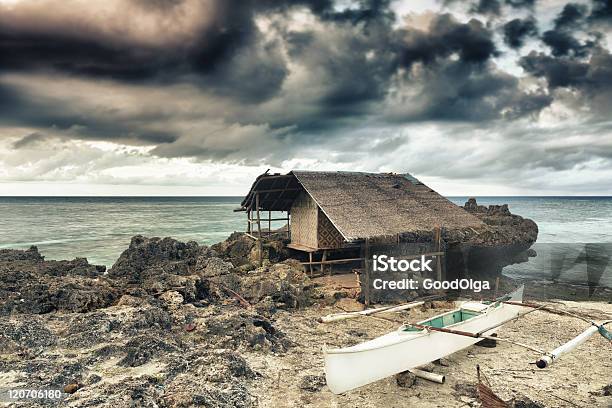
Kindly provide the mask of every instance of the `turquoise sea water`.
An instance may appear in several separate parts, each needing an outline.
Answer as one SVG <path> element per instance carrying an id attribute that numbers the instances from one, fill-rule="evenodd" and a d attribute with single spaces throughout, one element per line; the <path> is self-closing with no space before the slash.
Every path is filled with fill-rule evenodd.
<path id="1" fill-rule="evenodd" d="M 0 248 L 26 248 L 35 244 L 47 259 L 71 259 L 75 257 L 87 257 L 90 262 L 110 266 L 128 245 L 131 237 L 138 234 L 163 237 L 170 236 L 183 241 L 194 240 L 200 243 L 209 244 L 221 241 L 234 231 L 244 230 L 246 225 L 244 214 L 231 211 L 239 205 L 241 197 L 0 197 Z M 511 211 L 534 220 L 538 223 L 540 231 L 536 250 L 540 255 L 528 263 L 506 267 L 503 272 L 512 275 L 537 275 L 542 270 L 549 244 L 570 243 L 578 253 L 582 247 L 578 243 L 612 244 L 612 197 L 477 197 L 478 203 L 483 205 L 508 203 Z M 601 280 L 608 286 L 612 286 L 612 267 L 608 266 Z M 449 197 L 451 201 L 462 206 L 467 197 Z M 573 277 L 580 281 L 582 272 L 578 270 L 573 272 Z"/>

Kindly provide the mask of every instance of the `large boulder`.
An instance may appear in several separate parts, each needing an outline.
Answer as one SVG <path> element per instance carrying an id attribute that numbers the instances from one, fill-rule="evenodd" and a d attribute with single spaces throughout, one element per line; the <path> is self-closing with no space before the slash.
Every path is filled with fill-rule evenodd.
<path id="1" fill-rule="evenodd" d="M 85 258 L 78 258 L 71 261 L 45 261 L 36 248 L 33 247 L 25 251 L 15 250 L 4 250 L 0 255 L 0 314 L 7 315 L 14 312 L 19 313 L 41 314 L 55 311 L 84 312 L 111 305 L 118 297 L 118 292 L 109 281 L 104 278 L 104 266 L 90 265 Z"/>
<path id="2" fill-rule="evenodd" d="M 133 283 L 140 282 L 144 277 L 161 273 L 169 273 L 181 275 L 193 274 L 191 269 L 195 266 L 199 256 L 210 251 L 206 246 L 201 247 L 194 241 L 184 243 L 171 238 L 149 238 L 139 235 L 133 237 L 128 248 L 120 256 L 107 274 L 112 278 L 124 278 Z"/>

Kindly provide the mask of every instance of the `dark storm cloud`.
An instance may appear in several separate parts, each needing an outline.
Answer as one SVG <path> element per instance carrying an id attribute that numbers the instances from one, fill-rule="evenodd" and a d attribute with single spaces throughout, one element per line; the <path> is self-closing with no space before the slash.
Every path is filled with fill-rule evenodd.
<path id="1" fill-rule="evenodd" d="M 326 13 L 332 2 L 323 0 L 270 1 L 214 0 L 209 2 L 213 15 L 210 23 L 195 27 L 188 40 L 174 43 L 145 44 L 128 36 L 108 32 L 101 27 L 87 27 L 84 21 L 66 21 L 65 25 L 41 25 L 37 19 L 22 18 L 15 23 L 10 12 L 0 14 L 0 72 L 15 71 L 23 72 L 48 70 L 98 78 L 109 78 L 126 82 L 155 83 L 191 82 L 199 86 L 253 101 L 258 101 L 271 97 L 280 87 L 287 71 L 277 51 L 278 44 L 264 42 L 253 20 L 258 13 L 273 12 L 300 5 L 308 7 L 318 13 Z M 186 2 L 177 0 L 158 0 L 152 1 L 130 0 L 151 13 L 165 14 Z M 251 86 L 236 86 L 248 81 Z M 373 7 L 380 7 L 375 0 Z"/>
<path id="2" fill-rule="evenodd" d="M 567 3 L 554 21 L 554 28 L 543 33 L 542 40 L 546 45 L 550 47 L 552 54 L 557 57 L 566 56 L 583 57 L 588 55 L 590 49 L 597 44 L 599 34 L 592 32 L 591 35 L 594 38 L 582 41 L 576 38 L 576 34 L 585 25 L 588 9 L 585 5 L 573 3 Z"/>
<path id="3" fill-rule="evenodd" d="M 516 18 L 508 22 L 503 26 L 504 38 L 504 42 L 509 46 L 513 48 L 519 48 L 523 46 L 526 38 L 536 36 L 538 33 L 537 25 L 535 19 L 531 18 L 523 19 Z"/>
<path id="4" fill-rule="evenodd" d="M 433 18 L 427 31 L 415 30 L 405 30 L 401 47 L 401 64 L 406 67 L 411 67 L 416 63 L 423 63 L 423 69 L 408 74 L 411 81 L 424 85 L 416 100 L 417 109 L 393 109 L 392 120 L 401 121 L 439 120 L 458 121 L 464 120 L 479 122 L 502 118 L 510 119 L 538 112 L 551 103 L 551 97 L 541 92 L 526 93 L 520 89 L 518 79 L 513 76 L 496 69 L 490 60 L 500 54 L 493 39 L 493 32 L 477 19 L 473 19 L 466 23 L 459 22 L 447 13 Z"/>
<path id="5" fill-rule="evenodd" d="M 13 144 L 13 148 L 15 149 L 19 149 L 28 146 L 36 144 L 45 140 L 47 137 L 46 135 L 36 132 L 35 132 L 25 136 L 14 143 Z"/>
<path id="6" fill-rule="evenodd" d="M 590 20 L 597 23 L 602 22 L 608 24 L 612 24 L 612 2 L 609 0 L 592 0 L 592 11 L 589 17 Z"/>
<path id="7" fill-rule="evenodd" d="M 471 11 L 480 14 L 491 14 L 498 15 L 501 13 L 501 9 L 502 5 L 500 1 L 496 0 L 480 0 L 472 6 Z"/>
<path id="8" fill-rule="evenodd" d="M 543 33 L 542 42 L 550 48 L 550 54 L 533 51 L 519 59 L 520 66 L 532 76 L 546 79 L 550 93 L 568 88 L 575 92 L 573 104 L 578 104 L 582 109 L 587 108 L 591 114 L 609 116 L 609 106 L 612 100 L 612 58 L 608 50 L 604 46 L 604 33 L 600 31 L 601 27 L 597 24 L 593 24 L 594 20 L 593 15 L 605 15 L 605 2 L 595 1 L 591 10 L 585 5 L 573 3 L 566 4 L 554 20 L 554 28 Z"/>
<path id="9" fill-rule="evenodd" d="M 597 49 L 589 60 L 580 61 L 568 58 L 558 58 L 533 51 L 529 54 L 521 59 L 520 64 L 529 73 L 537 77 L 545 77 L 550 88 L 561 88 L 563 87 L 586 91 L 590 93 L 608 92 L 612 91 L 612 56 L 607 50 Z"/>
<path id="10" fill-rule="evenodd" d="M 153 130 L 144 130 L 141 125 L 149 119 L 145 116 L 135 117 L 120 121 L 109 112 L 105 115 L 100 113 L 94 115 L 81 112 L 79 108 L 67 108 L 58 100 L 38 98 L 34 99 L 22 95 L 18 88 L 0 83 L 0 124 L 12 126 L 27 125 L 32 127 L 51 130 L 62 133 L 68 136 L 75 136 L 87 139 L 114 140 L 139 140 L 145 143 L 171 143 L 177 139 L 178 135 L 163 131 Z M 27 137 L 15 143 L 14 147 L 18 149 L 29 145 Z"/>
<path id="11" fill-rule="evenodd" d="M 555 28 L 560 29 L 569 27 L 570 28 L 578 26 L 582 22 L 586 15 L 588 10 L 586 6 L 582 4 L 569 3 L 564 6 L 562 11 L 554 21 Z"/>
<path id="12" fill-rule="evenodd" d="M 498 16 L 502 14 L 503 7 L 504 5 L 514 9 L 519 9 L 523 8 L 532 9 L 535 4 L 535 0 L 477 0 L 473 2 L 467 2 L 469 5 L 469 12 L 478 14 Z M 463 6 L 466 2 L 462 0 L 444 0 L 444 4 L 460 4 Z"/>
<path id="13" fill-rule="evenodd" d="M 588 41 L 582 42 L 577 39 L 570 33 L 559 30 L 551 30 L 544 32 L 542 39 L 545 44 L 550 47 L 552 54 L 557 57 L 571 55 L 580 57 L 588 55 L 589 50 L 595 45 L 595 41 Z"/>
<path id="14" fill-rule="evenodd" d="M 505 3 L 510 6 L 516 8 L 532 8 L 535 6 L 536 0 L 505 0 Z"/>
<path id="15" fill-rule="evenodd" d="M 397 126 L 421 121 L 468 122 L 481 127 L 498 120 L 510 122 L 522 117 L 534 117 L 553 103 L 556 91 L 565 88 L 577 91 L 587 100 L 603 95 L 596 87 L 609 86 L 605 78 L 609 56 L 596 34 L 589 34 L 592 21 L 606 19 L 605 3 L 597 0 L 591 9 L 571 3 L 560 9 L 552 27 L 539 38 L 533 1 L 521 0 L 462 2 L 452 1 L 454 7 L 481 14 L 465 22 L 448 13 L 434 13 L 421 25 L 402 24 L 393 11 L 391 0 L 359 0 L 344 8 L 334 0 L 125 0 L 127 23 L 114 18 L 81 18 L 67 11 L 50 20 L 28 10 L 19 13 L 6 8 L 0 15 L 0 124 L 14 126 L 28 125 L 45 135 L 48 128 L 71 137 L 158 145 L 152 153 L 167 157 L 195 156 L 200 158 L 239 161 L 247 150 L 256 162 L 262 157 L 282 157 L 290 148 L 329 143 L 339 134 L 367 122 Z M 184 86 L 175 98 L 167 90 L 153 109 L 82 108 L 56 90 L 43 97 L 11 85 L 11 74 L 67 78 L 105 84 L 119 93 L 150 89 L 168 90 Z M 530 38 L 548 46 L 550 51 L 524 55 L 516 61 L 531 77 L 547 79 L 548 86 L 525 88 L 523 79 L 500 67 L 498 57 L 504 56 L 496 30 L 503 29 L 503 41 L 518 51 Z M 507 19 L 514 10 L 521 8 L 532 17 Z M 201 106 L 182 106 L 183 98 L 202 99 Z M 14 148 L 26 148 L 30 142 L 29 135 L 13 143 Z M 291 20 L 297 10 L 307 15 L 305 22 Z"/>

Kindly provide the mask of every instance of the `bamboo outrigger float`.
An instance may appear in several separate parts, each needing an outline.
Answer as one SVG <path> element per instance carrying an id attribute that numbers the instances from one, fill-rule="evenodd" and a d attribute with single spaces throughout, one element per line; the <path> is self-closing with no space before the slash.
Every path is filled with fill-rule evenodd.
<path id="1" fill-rule="evenodd" d="M 332 392 L 339 394 L 401 372 L 413 369 L 468 347 L 489 336 L 504 323 L 521 316 L 521 306 L 503 303 L 506 299 L 516 302 L 522 301 L 524 287 L 522 286 L 514 292 L 493 302 L 466 302 L 459 308 L 413 325 L 403 325 L 396 331 L 355 346 L 338 349 L 324 349 L 326 380 Z"/>
<path id="2" fill-rule="evenodd" d="M 554 362 L 558 360 L 562 355 L 570 352 L 585 342 L 594 334 L 599 332 L 604 337 L 612 342 L 612 334 L 606 330 L 604 326 L 607 324 L 612 323 L 612 320 L 601 323 L 599 325 L 592 321 L 592 326 L 591 326 L 579 335 L 549 353 L 544 354 L 536 363 L 536 367 L 543 369 L 549 366 Z"/>

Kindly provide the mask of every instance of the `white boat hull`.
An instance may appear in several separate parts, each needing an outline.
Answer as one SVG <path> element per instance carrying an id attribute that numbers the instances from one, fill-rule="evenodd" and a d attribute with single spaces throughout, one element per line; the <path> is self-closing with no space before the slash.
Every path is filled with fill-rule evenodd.
<path id="1" fill-rule="evenodd" d="M 473 345 L 482 339 L 435 331 L 405 331 L 400 329 L 367 342 L 346 348 L 324 350 L 326 379 L 328 386 L 333 393 L 339 394 L 379 380 L 387 377 L 428 363 Z M 450 329 L 473 333 L 477 333 L 518 315 L 521 307 L 502 303 L 500 306 L 488 308 L 476 317 L 445 327 Z M 511 299 L 515 301 L 522 301 L 522 287 L 520 293 L 516 292 Z M 496 328 L 483 333 L 489 335 L 495 332 Z"/>

